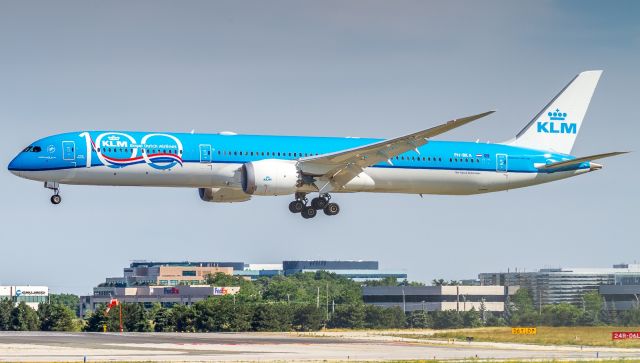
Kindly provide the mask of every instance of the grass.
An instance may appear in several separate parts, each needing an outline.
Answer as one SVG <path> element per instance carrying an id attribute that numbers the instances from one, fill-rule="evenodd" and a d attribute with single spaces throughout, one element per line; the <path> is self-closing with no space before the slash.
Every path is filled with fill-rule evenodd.
<path id="1" fill-rule="evenodd" d="M 513 335 L 510 327 L 483 328 L 451 330 L 444 332 L 436 332 L 431 335 L 427 334 L 394 334 L 396 335 L 410 338 L 423 339 L 454 339 L 463 341 L 468 337 L 473 337 L 473 341 L 519 343 L 530 344 L 555 345 L 594 346 L 629 348 L 640 348 L 640 340 L 636 339 L 622 340 L 613 341 L 610 334 L 614 331 L 640 331 L 640 327 L 616 327 L 607 326 L 603 327 L 538 327 L 536 335 Z"/>

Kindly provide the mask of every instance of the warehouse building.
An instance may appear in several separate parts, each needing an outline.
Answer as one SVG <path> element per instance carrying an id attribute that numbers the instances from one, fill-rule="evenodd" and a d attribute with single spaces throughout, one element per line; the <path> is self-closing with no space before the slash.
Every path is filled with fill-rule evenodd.
<path id="1" fill-rule="evenodd" d="M 363 287 L 362 292 L 364 303 L 387 308 L 392 307 L 400 307 L 406 312 L 419 310 L 426 311 L 443 311 L 447 310 L 466 311 L 473 309 L 478 311 L 482 309 L 489 312 L 503 312 L 509 296 L 516 292 L 518 287 L 490 286 L 374 286 L 370 287 Z"/>
<path id="2" fill-rule="evenodd" d="M 94 292 L 94 295 L 80 297 L 80 316 L 84 316 L 86 313 L 94 311 L 99 304 L 107 304 L 113 297 L 123 303 L 142 303 L 147 309 L 157 303 L 165 307 L 169 307 L 176 304 L 189 305 L 210 297 L 229 295 L 236 295 L 239 291 L 240 287 L 214 287 L 207 285 L 185 285 L 183 286 L 174 286 L 170 287 L 164 286 L 119 287 L 113 287 L 103 288 Z"/>

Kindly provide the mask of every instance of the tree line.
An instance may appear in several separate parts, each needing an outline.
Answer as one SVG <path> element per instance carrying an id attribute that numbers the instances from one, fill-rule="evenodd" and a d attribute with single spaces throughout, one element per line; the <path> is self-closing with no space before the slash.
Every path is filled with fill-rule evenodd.
<path id="1" fill-rule="evenodd" d="M 503 313 L 487 312 L 482 303 L 480 310 L 460 311 L 417 311 L 406 313 L 399 307 L 387 308 L 364 304 L 360 291 L 363 284 L 335 274 L 320 271 L 248 281 L 238 277 L 221 274 L 207 277 L 207 283 L 214 286 L 240 286 L 239 294 L 213 297 L 188 305 L 162 306 L 156 303 L 149 309 L 138 303 L 122 303 L 123 325 L 124 331 L 147 332 L 151 331 L 162 332 L 305 331 L 316 331 L 323 328 L 342 328 L 367 329 L 432 328 L 436 329 L 490 326 L 534 326 L 541 325 L 564 326 L 589 325 L 640 325 L 640 308 L 620 313 L 606 309 L 599 294 L 591 292 L 584 295 L 582 306 L 562 304 L 535 307 L 531 292 L 523 288 L 510 297 Z M 108 331 L 119 331 L 119 309 L 115 308 L 105 315 L 106 306 L 101 305 L 93 312 L 81 318 L 76 317 L 79 300 L 76 295 L 51 295 L 49 303 L 41 303 L 37 312 L 24 303 L 14 304 L 8 300 L 0 301 L 0 330 L 102 331 L 106 325 Z M 388 280 L 363 283 L 378 286 L 382 284 L 397 285 L 395 280 Z M 411 285 L 405 281 L 400 284 Z"/>

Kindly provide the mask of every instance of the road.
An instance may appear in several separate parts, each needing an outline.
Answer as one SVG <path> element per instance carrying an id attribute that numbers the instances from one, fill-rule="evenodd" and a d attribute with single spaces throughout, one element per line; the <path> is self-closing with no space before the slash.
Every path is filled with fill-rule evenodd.
<path id="1" fill-rule="evenodd" d="M 285 333 L 73 333 L 38 332 L 0 332 L 0 361 L 81 361 L 86 357 L 87 361 L 252 361 L 371 360 L 436 359 L 462 359 L 476 357 L 483 359 L 579 359 L 610 358 L 640 358 L 640 349 L 593 348 L 541 346 L 499 343 L 459 342 L 453 343 L 417 340 L 394 337 L 378 332 L 317 333 L 309 334 Z"/>

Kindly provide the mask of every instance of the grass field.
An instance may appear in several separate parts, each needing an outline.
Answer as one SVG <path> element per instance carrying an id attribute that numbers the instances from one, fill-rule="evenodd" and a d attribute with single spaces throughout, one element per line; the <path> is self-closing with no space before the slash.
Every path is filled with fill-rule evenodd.
<path id="1" fill-rule="evenodd" d="M 614 331 L 640 331 L 640 327 L 538 327 L 536 335 L 513 335 L 510 327 L 485 328 L 452 330 L 444 332 L 436 332 L 432 335 L 424 334 L 398 334 L 398 336 L 421 339 L 449 339 L 464 340 L 468 337 L 473 337 L 474 341 L 519 343 L 532 344 L 555 345 L 572 345 L 618 347 L 623 348 L 640 348 L 640 339 L 634 339 L 613 341 L 610 334 Z"/>

